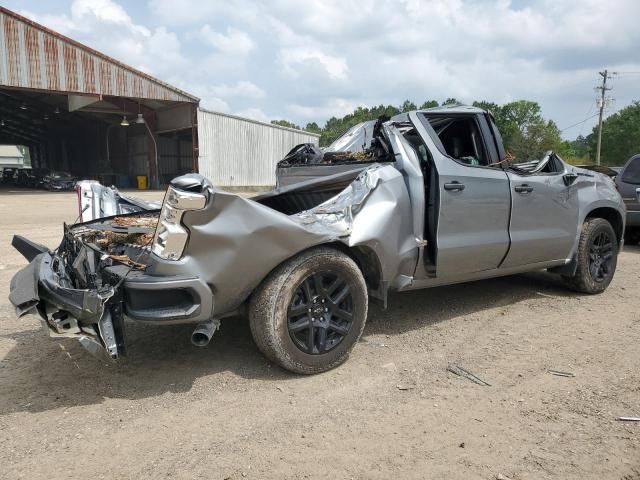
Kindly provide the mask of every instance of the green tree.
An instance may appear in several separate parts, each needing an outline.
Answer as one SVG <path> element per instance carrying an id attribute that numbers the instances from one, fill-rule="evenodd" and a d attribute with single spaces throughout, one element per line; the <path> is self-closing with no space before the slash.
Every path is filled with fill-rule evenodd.
<path id="1" fill-rule="evenodd" d="M 571 146 L 574 152 L 575 152 L 575 156 L 579 159 L 585 160 L 589 158 L 591 149 L 590 150 L 590 145 L 588 139 L 582 135 L 578 135 L 578 136 L 575 140 L 571 142 Z"/>
<path id="2" fill-rule="evenodd" d="M 508 145 L 516 141 L 516 137 L 525 136 L 529 127 L 535 125 L 539 125 L 543 120 L 541 116 L 541 109 L 538 103 L 525 100 L 520 100 L 503 105 L 498 111 L 496 117 L 496 122 L 501 132 L 505 144 Z"/>
<path id="3" fill-rule="evenodd" d="M 370 120 L 374 120 L 384 115 L 391 117 L 400 113 L 400 109 L 394 106 L 388 105 L 380 105 L 370 108 L 361 106 L 356 108 L 352 113 L 346 115 L 340 119 L 333 117 L 328 120 L 322 130 L 320 141 L 320 146 L 327 146 L 346 132 L 350 128 L 362 122 Z"/>
<path id="4" fill-rule="evenodd" d="M 482 100 L 484 101 L 473 101 L 472 106 L 485 110 L 490 112 L 495 116 L 500 114 L 501 107 L 497 104 L 493 102 Z"/>
<path id="5" fill-rule="evenodd" d="M 442 106 L 455 106 L 462 105 L 461 101 L 460 103 L 456 98 L 447 98 L 442 104 Z"/>
<path id="6" fill-rule="evenodd" d="M 300 129 L 300 127 L 289 121 L 285 120 L 272 120 L 271 123 L 272 124 L 284 127 L 295 129 Z"/>
<path id="7" fill-rule="evenodd" d="M 427 100 L 418 108 L 423 109 L 425 109 L 434 108 L 439 106 L 439 103 L 435 100 Z"/>
<path id="8" fill-rule="evenodd" d="M 306 125 L 304 130 L 308 131 L 309 132 L 317 134 L 321 134 L 322 132 L 322 128 L 318 126 L 319 125 L 315 122 L 311 122 Z"/>
<path id="9" fill-rule="evenodd" d="M 407 112 L 415 110 L 417 110 L 417 108 L 416 104 L 408 100 L 405 100 L 402 104 L 400 108 L 401 113 L 402 112 Z"/>
<path id="10" fill-rule="evenodd" d="M 601 156 L 601 163 L 605 165 L 622 165 L 631 156 L 640 152 L 640 101 L 634 101 L 628 106 L 603 121 L 602 133 Z M 597 126 L 595 126 L 592 133 L 586 138 L 589 145 L 589 153 L 592 160 L 595 160 L 597 144 Z"/>
<path id="11" fill-rule="evenodd" d="M 539 104 L 533 101 L 521 100 L 501 105 L 485 100 L 472 102 L 474 106 L 491 111 L 504 140 L 505 148 L 520 161 L 541 157 L 547 149 L 556 151 L 566 160 L 574 160 L 584 154 L 585 142 L 589 152 L 595 148 L 591 146 L 593 135 L 581 139 L 582 143 L 570 142 L 562 139 L 558 127 L 554 122 L 543 118 Z M 416 105 L 407 99 L 400 107 L 383 104 L 371 107 L 360 106 L 350 113 L 340 118 L 332 117 L 321 127 L 315 122 L 311 122 L 306 125 L 305 130 L 320 134 L 320 146 L 327 146 L 352 127 L 362 122 L 376 119 L 382 116 L 392 117 L 404 111 L 416 110 Z M 640 117 L 640 105 L 637 101 L 629 111 L 623 111 L 625 120 L 617 120 L 615 115 L 607 119 L 610 130 L 616 128 L 614 122 L 633 125 L 636 117 Z M 300 128 L 287 120 L 278 120 L 271 123 L 292 128 Z M 439 103 L 431 99 L 421 104 L 420 109 L 437 107 Z M 448 98 L 442 105 L 461 105 L 456 98 Z M 640 151 L 640 144 L 631 142 L 629 149 Z M 640 139 L 640 127 L 636 127 L 634 139 Z M 624 131 L 633 136 L 633 127 L 630 126 Z M 603 133 L 603 152 L 605 143 Z"/>

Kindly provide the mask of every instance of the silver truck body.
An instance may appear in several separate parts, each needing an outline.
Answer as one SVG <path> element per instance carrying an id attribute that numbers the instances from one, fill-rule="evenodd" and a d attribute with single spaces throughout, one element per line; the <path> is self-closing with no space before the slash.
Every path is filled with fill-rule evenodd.
<path id="1" fill-rule="evenodd" d="M 130 320 L 157 323 L 208 323 L 238 313 L 253 293 L 274 269 L 299 253 L 319 245 L 331 246 L 353 258 L 361 270 L 371 297 L 386 305 L 388 292 L 424 288 L 543 269 L 570 275 L 576 268 L 576 253 L 584 219 L 595 216 L 608 219 L 621 243 L 626 208 L 612 182 L 607 176 L 570 166 L 553 153 L 538 161 L 511 165 L 498 161 L 505 156 L 497 130 L 487 112 L 467 106 L 402 114 L 378 125 L 386 154 L 361 163 L 346 163 L 344 167 L 309 165 L 302 182 L 285 181 L 273 191 L 251 199 L 217 189 L 201 175 L 188 175 L 174 180 L 160 212 L 147 211 L 143 214 L 161 216 L 152 245 L 123 247 L 131 263 L 121 263 L 88 240 L 87 231 L 110 229 L 112 217 L 68 227 L 63 244 L 55 253 L 19 238 L 15 244 L 32 263 L 13 278 L 10 299 L 22 315 L 36 309 L 52 333 L 82 337 L 85 344 L 104 346 L 113 358 L 124 352 L 123 323 L 115 319 L 119 314 Z M 170 232 L 178 209 L 178 229 L 186 235 L 176 254 L 168 253 Z M 470 136 L 461 140 L 445 132 L 461 128 L 462 122 L 469 125 Z M 181 203 L 195 205 L 200 197 L 203 203 L 196 208 L 173 208 Z M 183 195 L 171 205 L 171 195 Z M 91 261 L 78 262 L 81 254 Z M 74 327 L 65 329 L 60 319 Z"/>

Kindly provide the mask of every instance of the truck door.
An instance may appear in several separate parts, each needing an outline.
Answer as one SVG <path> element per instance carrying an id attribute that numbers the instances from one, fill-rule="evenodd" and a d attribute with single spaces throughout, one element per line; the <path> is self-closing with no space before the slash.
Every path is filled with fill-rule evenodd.
<path id="1" fill-rule="evenodd" d="M 508 170 L 511 189 L 512 203 L 510 227 L 511 246 L 502 267 L 513 267 L 569 258 L 576 238 L 578 221 L 578 209 L 577 176 L 570 172 L 566 172 L 564 164 L 554 155 L 542 159 L 548 163 L 542 169 L 534 162 L 519 164 L 524 168 L 539 169 L 530 174 L 514 168 Z"/>
<path id="2" fill-rule="evenodd" d="M 505 172 L 500 166 L 491 166 L 493 161 L 491 153 L 496 149 L 486 141 L 486 136 L 481 134 L 487 126 L 479 123 L 479 116 L 474 114 L 418 114 L 437 150 L 433 155 L 438 175 L 439 202 L 436 238 L 437 246 L 436 277 L 454 277 L 470 273 L 497 268 L 506 254 L 509 247 L 508 227 L 510 206 L 509 180 Z"/>

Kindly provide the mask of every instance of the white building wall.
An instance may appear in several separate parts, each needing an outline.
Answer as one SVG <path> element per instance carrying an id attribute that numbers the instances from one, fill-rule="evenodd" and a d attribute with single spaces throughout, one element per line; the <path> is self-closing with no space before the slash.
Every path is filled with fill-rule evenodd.
<path id="1" fill-rule="evenodd" d="M 302 143 L 311 143 L 318 144 L 319 136 L 302 131 L 277 126 L 252 120 L 198 109 L 198 123 L 199 173 L 210 179 L 214 185 L 226 187 L 271 186 L 276 184 L 275 174 L 276 164 L 295 146 Z"/>

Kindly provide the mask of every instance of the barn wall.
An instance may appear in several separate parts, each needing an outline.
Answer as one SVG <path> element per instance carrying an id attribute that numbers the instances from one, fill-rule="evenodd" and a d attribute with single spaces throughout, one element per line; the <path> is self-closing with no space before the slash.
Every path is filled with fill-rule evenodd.
<path id="1" fill-rule="evenodd" d="M 240 187 L 271 186 L 276 184 L 275 174 L 276 164 L 295 146 L 302 143 L 313 143 L 317 145 L 319 137 L 303 131 L 286 128 L 224 114 L 198 109 L 198 122 L 199 172 L 211 180 L 214 185 L 228 187 Z"/>

